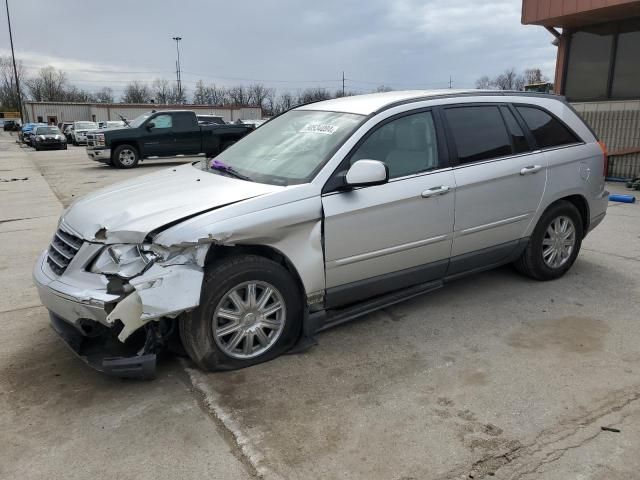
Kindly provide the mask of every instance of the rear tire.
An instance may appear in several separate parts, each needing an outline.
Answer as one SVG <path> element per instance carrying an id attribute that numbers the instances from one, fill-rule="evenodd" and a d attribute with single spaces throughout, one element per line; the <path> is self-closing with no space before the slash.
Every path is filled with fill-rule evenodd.
<path id="1" fill-rule="evenodd" d="M 583 237 L 583 227 L 581 215 L 575 205 L 567 201 L 559 201 L 552 205 L 543 213 L 530 238 L 527 247 L 521 256 L 514 264 L 517 270 L 533 279 L 541 281 L 553 280 L 562 276 L 569 270 L 575 261 L 580 250 Z"/>
<path id="2" fill-rule="evenodd" d="M 239 369 L 273 359 L 290 349 L 296 342 L 300 334 L 303 314 L 302 296 L 297 284 L 290 274 L 282 265 L 266 258 L 254 255 L 239 255 L 226 258 L 208 267 L 203 281 L 200 306 L 180 319 L 180 334 L 183 345 L 190 357 L 200 368 L 211 371 Z"/>
<path id="3" fill-rule="evenodd" d="M 138 165 L 140 157 L 138 152 L 136 148 L 130 145 L 125 144 L 117 147 L 114 151 L 111 158 L 111 163 L 118 168 L 126 169 L 130 168 L 134 168 Z"/>

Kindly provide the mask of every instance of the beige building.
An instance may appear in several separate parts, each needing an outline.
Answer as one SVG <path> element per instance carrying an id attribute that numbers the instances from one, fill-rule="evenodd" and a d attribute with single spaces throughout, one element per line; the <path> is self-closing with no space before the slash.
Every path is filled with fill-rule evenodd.
<path id="1" fill-rule="evenodd" d="M 217 115 L 222 117 L 225 121 L 230 122 L 238 120 L 250 120 L 261 119 L 263 114 L 261 107 L 252 106 L 232 107 L 219 107 L 207 105 L 172 105 L 150 104 L 134 104 L 116 103 L 112 104 L 92 103 L 35 102 L 26 102 L 24 109 L 26 116 L 25 122 L 43 122 L 56 124 L 60 122 L 81 120 L 94 121 L 120 120 L 119 114 L 131 120 L 143 113 L 153 110 L 172 110 L 181 109 L 193 110 L 199 113 Z"/>

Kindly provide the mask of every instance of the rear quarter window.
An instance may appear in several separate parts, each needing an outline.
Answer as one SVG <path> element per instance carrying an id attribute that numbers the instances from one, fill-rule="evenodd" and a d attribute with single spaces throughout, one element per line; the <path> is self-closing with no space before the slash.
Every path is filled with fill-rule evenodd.
<path id="1" fill-rule="evenodd" d="M 517 111 L 520 113 L 536 141 L 537 147 L 541 149 L 561 146 L 580 142 L 581 140 L 562 123 L 558 120 L 546 112 L 538 108 L 523 106 L 516 106 Z"/>

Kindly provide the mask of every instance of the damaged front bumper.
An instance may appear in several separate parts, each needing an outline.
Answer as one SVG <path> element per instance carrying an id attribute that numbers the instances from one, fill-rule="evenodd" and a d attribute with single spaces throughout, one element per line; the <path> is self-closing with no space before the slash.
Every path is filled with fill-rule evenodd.
<path id="1" fill-rule="evenodd" d="M 90 366 L 109 375 L 133 378 L 153 378 L 155 370 L 156 355 L 165 344 L 175 325 L 175 318 L 181 313 L 198 306 L 203 275 L 202 268 L 195 264 L 163 265 L 155 264 L 142 274 L 128 281 L 127 288 L 119 292 L 113 292 L 108 288 L 109 280 L 105 275 L 86 272 L 86 261 L 94 252 L 84 252 L 90 249 L 95 250 L 94 245 L 85 244 L 63 274 L 58 276 L 49 268 L 46 250 L 36 262 L 33 273 L 34 281 L 43 304 L 49 311 L 53 328 L 74 352 Z"/>

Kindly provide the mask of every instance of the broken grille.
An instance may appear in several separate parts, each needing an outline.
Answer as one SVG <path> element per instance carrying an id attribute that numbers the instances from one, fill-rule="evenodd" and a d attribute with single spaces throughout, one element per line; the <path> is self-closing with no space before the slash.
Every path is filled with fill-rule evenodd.
<path id="1" fill-rule="evenodd" d="M 50 267 L 57 275 L 61 275 L 66 269 L 71 261 L 77 253 L 83 243 L 81 239 L 62 230 L 58 229 L 55 234 L 48 251 L 47 261 Z"/>

